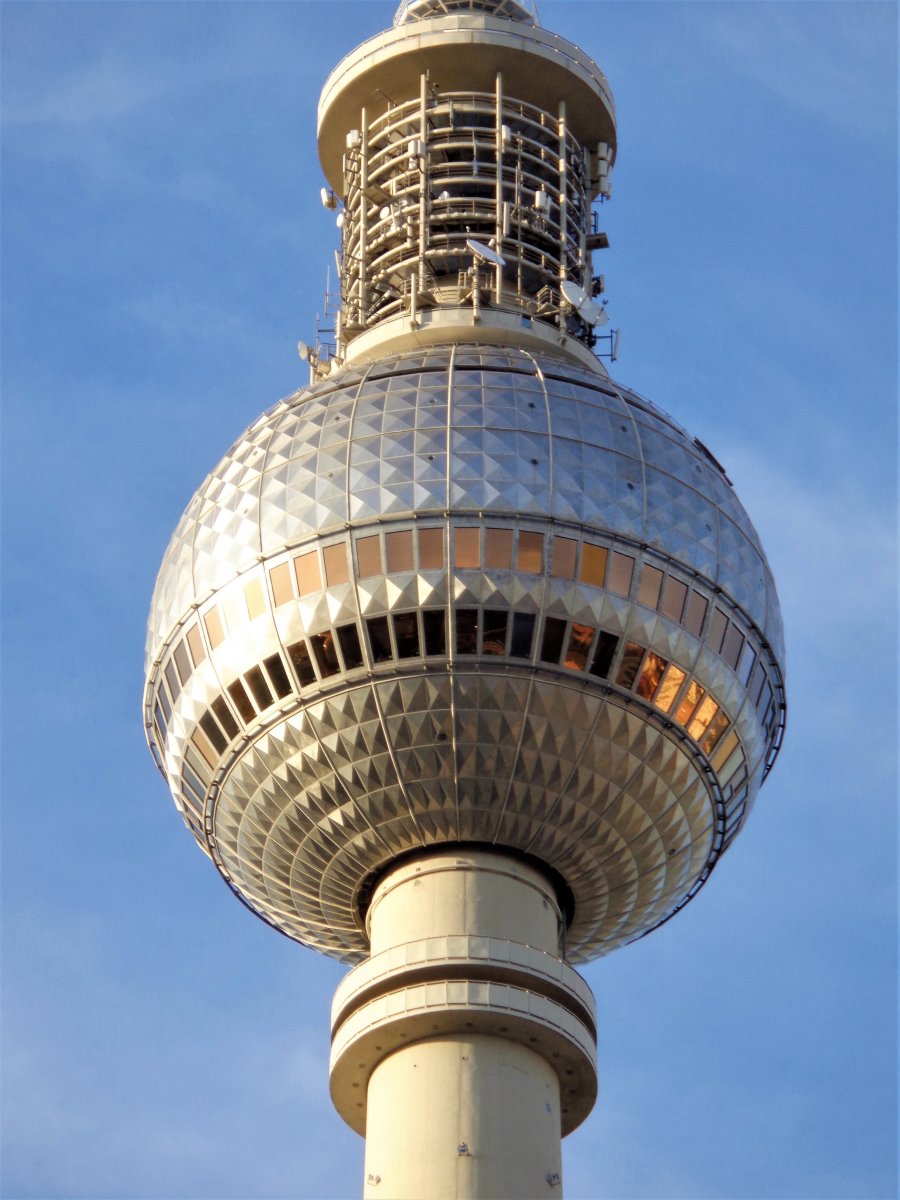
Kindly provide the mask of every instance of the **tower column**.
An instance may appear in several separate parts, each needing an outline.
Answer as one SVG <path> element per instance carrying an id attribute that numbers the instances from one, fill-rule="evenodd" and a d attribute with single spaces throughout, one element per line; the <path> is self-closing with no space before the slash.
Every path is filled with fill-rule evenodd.
<path id="1" fill-rule="evenodd" d="M 332 1097 L 343 1119 L 366 1137 L 365 1195 L 373 1200 L 438 1200 L 443 1197 L 512 1199 L 561 1195 L 561 1138 L 588 1116 L 596 1095 L 596 1044 L 594 1000 L 585 982 L 559 958 L 563 917 L 551 882 L 530 864 L 492 850 L 435 850 L 405 860 L 386 874 L 374 891 L 367 918 L 372 957 L 351 972 L 338 989 L 333 1006 Z"/>

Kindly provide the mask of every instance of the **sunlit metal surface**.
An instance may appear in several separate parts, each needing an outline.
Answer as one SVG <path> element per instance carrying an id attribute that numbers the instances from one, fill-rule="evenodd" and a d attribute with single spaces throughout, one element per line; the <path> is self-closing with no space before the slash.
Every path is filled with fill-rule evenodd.
<path id="1" fill-rule="evenodd" d="M 718 463 L 666 414 L 597 371 L 580 370 L 550 356 L 461 345 L 347 368 L 283 401 L 249 428 L 197 492 L 171 541 L 154 594 L 148 639 L 145 713 L 149 739 L 186 820 L 229 883 L 254 910 L 284 932 L 348 962 L 366 953 L 358 902 L 376 871 L 403 851 L 448 840 L 491 842 L 531 854 L 560 872 L 575 898 L 568 948 L 572 961 L 594 957 L 657 926 L 693 894 L 739 828 L 779 744 L 783 724 L 782 627 L 775 589 L 755 532 Z"/>

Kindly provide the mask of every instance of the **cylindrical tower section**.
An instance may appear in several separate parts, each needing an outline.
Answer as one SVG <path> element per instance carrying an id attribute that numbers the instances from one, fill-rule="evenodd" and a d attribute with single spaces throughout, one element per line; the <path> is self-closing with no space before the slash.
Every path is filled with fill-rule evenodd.
<path id="1" fill-rule="evenodd" d="M 593 231 L 591 203 L 609 194 L 608 172 L 615 155 L 615 118 L 611 94 L 601 70 L 576 47 L 538 27 L 522 4 L 419 4 L 402 6 L 393 29 L 364 43 L 342 61 L 326 82 L 319 105 L 319 153 L 334 198 L 342 237 L 342 285 L 338 357 L 355 362 L 408 347 L 478 335 L 478 341 L 552 348 L 577 361 L 592 363 L 593 326 L 606 318 L 586 300 L 596 292 L 591 253 L 606 242 Z"/>
<path id="2" fill-rule="evenodd" d="M 561 1195 L 561 1138 L 588 1116 L 596 1095 L 596 1031 L 594 1002 L 586 983 L 559 958 L 564 919 L 553 884 L 545 874 L 521 859 L 489 850 L 460 848 L 415 855 L 389 870 L 375 888 L 367 916 L 373 954 L 338 989 L 333 1008 L 332 1094 L 340 1115 L 366 1137 L 366 1196 L 414 1200 L 447 1197 L 510 1198 Z"/>

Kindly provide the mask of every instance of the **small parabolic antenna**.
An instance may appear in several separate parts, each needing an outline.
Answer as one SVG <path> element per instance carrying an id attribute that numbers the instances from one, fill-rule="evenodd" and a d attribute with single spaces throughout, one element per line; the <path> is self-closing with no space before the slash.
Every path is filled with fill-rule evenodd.
<path id="1" fill-rule="evenodd" d="M 586 291 L 570 280 L 564 280 L 560 285 L 560 291 L 563 298 L 589 326 L 606 325 L 608 318 L 605 309 L 600 305 L 595 303 Z"/>
<path id="2" fill-rule="evenodd" d="M 476 260 L 486 262 L 496 267 L 504 268 L 506 264 L 503 257 L 490 247 L 473 239 L 468 239 L 466 243 L 467 249 L 475 256 Z"/>

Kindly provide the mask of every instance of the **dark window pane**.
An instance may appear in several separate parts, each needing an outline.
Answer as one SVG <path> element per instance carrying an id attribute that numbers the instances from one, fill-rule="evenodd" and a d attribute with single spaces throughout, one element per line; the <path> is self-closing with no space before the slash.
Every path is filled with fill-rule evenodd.
<path id="1" fill-rule="evenodd" d="M 323 678 L 336 674 L 340 670 L 333 633 L 329 630 L 312 635 L 309 639 L 320 674 Z"/>
<path id="2" fill-rule="evenodd" d="M 611 591 L 623 596 L 628 596 L 630 592 L 634 567 L 634 558 L 617 552 L 612 552 L 608 586 Z"/>
<path id="3" fill-rule="evenodd" d="M 666 579 L 661 603 L 658 610 L 665 616 L 674 621 L 681 623 L 687 592 L 687 585 L 670 576 Z"/>
<path id="4" fill-rule="evenodd" d="M 430 656 L 442 656 L 446 654 L 446 612 L 442 609 L 435 609 L 431 610 L 423 610 L 422 615 L 425 643 L 425 653 Z"/>
<path id="5" fill-rule="evenodd" d="M 742 683 L 746 688 L 756 660 L 756 654 L 748 640 L 744 645 L 742 654 L 738 669 L 738 673 Z"/>
<path id="6" fill-rule="evenodd" d="M 686 629 L 695 636 L 699 637 L 708 606 L 708 602 L 705 597 L 694 591 L 690 597 L 684 617 L 683 622 Z"/>
<path id="7" fill-rule="evenodd" d="M 506 610 L 484 610 L 483 617 L 482 644 L 482 653 L 486 655 L 505 655 L 508 614 Z"/>
<path id="8" fill-rule="evenodd" d="M 459 609 L 456 613 L 456 654 L 475 654 L 477 650 L 477 637 L 478 629 L 477 618 L 478 614 L 476 609 Z"/>
<path id="9" fill-rule="evenodd" d="M 393 615 L 394 631 L 398 657 L 402 659 L 420 656 L 418 623 L 416 612 L 409 613 L 398 613 Z"/>
<path id="10" fill-rule="evenodd" d="M 564 664 L 567 668 L 584 671 L 586 664 L 595 631 L 594 627 L 590 627 L 579 623 L 572 623 L 569 641 Z"/>
<path id="11" fill-rule="evenodd" d="M 200 726 L 219 755 L 223 753 L 227 745 L 227 740 L 212 716 L 211 712 L 206 712 L 200 720 Z"/>
<path id="12" fill-rule="evenodd" d="M 212 705 L 212 709 L 219 723 L 225 731 L 229 739 L 233 739 L 239 734 L 239 727 L 224 698 L 220 696 L 215 699 Z"/>
<path id="13" fill-rule="evenodd" d="M 165 737 L 167 726 L 160 704 L 157 702 L 154 706 L 155 721 L 154 722 L 156 734 L 159 741 L 162 742 Z"/>
<path id="14" fill-rule="evenodd" d="M 735 669 L 743 646 L 744 639 L 742 634 L 736 626 L 732 622 L 727 632 L 722 650 L 722 656 L 729 666 Z"/>
<path id="15" fill-rule="evenodd" d="M 166 691 L 164 684 L 160 681 L 158 686 L 157 697 L 162 706 L 165 717 L 166 725 L 171 717 L 172 709 Z"/>
<path id="16" fill-rule="evenodd" d="M 251 701 L 243 685 L 240 680 L 236 680 L 228 686 L 227 690 L 243 720 L 250 723 L 254 718 L 256 713 Z"/>
<path id="17" fill-rule="evenodd" d="M 532 644 L 535 622 L 535 615 L 526 613 L 513 613 L 513 623 L 510 650 L 510 655 L 514 657 L 530 659 L 532 652 Z"/>
<path id="18" fill-rule="evenodd" d="M 765 682 L 765 671 L 761 657 L 757 662 L 748 690 L 754 705 L 758 700 L 763 686 Z"/>
<path id="19" fill-rule="evenodd" d="M 638 596 L 638 602 L 645 607 L 656 610 L 658 603 L 663 574 L 659 569 L 648 565 L 644 565 L 641 572 Z"/>
<path id="20" fill-rule="evenodd" d="M 414 570 L 413 549 L 413 537 L 412 530 L 404 530 L 387 534 L 385 539 L 387 567 L 388 572 L 405 572 Z"/>
<path id="21" fill-rule="evenodd" d="M 280 698 L 284 698 L 293 691 L 280 655 L 275 654 L 264 659 L 264 665 L 277 695 Z"/>
<path id="22" fill-rule="evenodd" d="M 205 789 L 188 765 L 186 763 L 182 765 L 182 786 L 191 789 L 196 795 L 198 800 L 201 804 L 205 796 Z"/>
<path id="23" fill-rule="evenodd" d="M 388 627 L 387 617 L 376 617 L 366 619 L 366 624 L 373 664 L 391 660 L 393 655 Z"/>
<path id="24" fill-rule="evenodd" d="M 439 528 L 423 528 L 418 531 L 419 561 L 419 569 L 441 569 L 444 565 L 444 537 L 443 530 Z"/>
<path id="25" fill-rule="evenodd" d="M 338 641 L 345 665 L 345 669 L 349 670 L 357 668 L 363 665 L 363 657 L 358 632 L 356 625 L 351 623 L 337 628 Z"/>
<path id="26" fill-rule="evenodd" d="M 618 644 L 618 637 L 602 631 L 599 635 L 592 665 L 589 673 L 599 678 L 607 678 Z"/>
<path id="27" fill-rule="evenodd" d="M 308 647 L 305 641 L 302 640 L 288 647 L 288 653 L 301 687 L 314 683 L 316 679 Z"/>
<path id="28" fill-rule="evenodd" d="M 644 655 L 644 648 L 634 643 L 627 642 L 616 680 L 617 685 L 626 689 L 631 689 L 637 676 L 640 665 Z"/>
<path id="29" fill-rule="evenodd" d="M 540 660 L 549 663 L 559 663 L 564 641 L 566 626 L 566 622 L 557 618 L 547 617 L 545 621 L 540 654 Z"/>
<path id="30" fill-rule="evenodd" d="M 174 703 L 176 701 L 181 689 L 181 685 L 175 670 L 173 662 L 170 660 L 167 664 L 164 671 L 165 678 L 168 684 L 170 694 Z"/>
<path id="31" fill-rule="evenodd" d="M 255 666 L 243 676 L 247 682 L 260 710 L 264 710 L 274 703 L 274 698 L 260 668 Z"/>
<path id="32" fill-rule="evenodd" d="M 186 683 L 192 672 L 192 668 L 184 641 L 182 639 L 176 646 L 174 650 L 174 658 L 177 670 L 182 683 Z"/>
<path id="33" fill-rule="evenodd" d="M 715 608 L 712 617 L 708 634 L 708 641 L 711 648 L 717 653 L 719 652 L 728 622 L 726 615 L 719 608 Z"/>
<path id="34" fill-rule="evenodd" d="M 376 535 L 359 538 L 356 542 L 357 561 L 359 577 L 366 578 L 382 574 L 382 568 L 380 538 Z"/>

